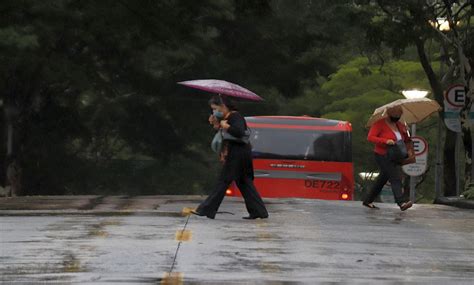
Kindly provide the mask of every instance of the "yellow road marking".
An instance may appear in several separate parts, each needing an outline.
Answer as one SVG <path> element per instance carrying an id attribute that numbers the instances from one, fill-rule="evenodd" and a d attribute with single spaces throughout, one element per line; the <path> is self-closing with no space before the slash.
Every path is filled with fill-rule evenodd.
<path id="1" fill-rule="evenodd" d="M 179 272 L 173 272 L 169 273 L 168 272 L 164 273 L 163 277 L 160 283 L 162 285 L 180 285 L 184 284 L 183 279 L 183 274 Z"/>
<path id="2" fill-rule="evenodd" d="M 178 230 L 177 232 L 176 230 L 175 239 L 177 241 L 190 241 L 192 238 L 192 231 L 190 230 Z"/>
<path id="3" fill-rule="evenodd" d="M 259 232 L 261 233 L 257 233 L 257 239 L 260 241 L 264 241 L 268 240 L 276 238 L 274 237 L 276 236 L 271 233 L 265 232 Z"/>
<path id="4" fill-rule="evenodd" d="M 183 216 L 187 216 L 191 215 L 191 211 L 196 210 L 196 208 L 194 208 L 184 207 L 181 212 L 182 217 Z"/>

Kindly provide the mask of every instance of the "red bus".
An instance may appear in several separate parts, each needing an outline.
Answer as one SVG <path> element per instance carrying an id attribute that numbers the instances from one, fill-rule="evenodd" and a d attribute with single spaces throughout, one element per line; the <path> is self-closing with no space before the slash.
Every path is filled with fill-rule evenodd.
<path id="1" fill-rule="evenodd" d="M 255 184 L 261 196 L 271 198 L 280 197 L 290 197 L 335 200 L 353 200 L 354 185 L 351 136 L 352 128 L 349 122 L 317 118 L 305 116 L 300 117 L 280 116 L 257 116 L 245 118 L 251 131 L 251 140 L 255 180 Z M 228 196 L 242 196 L 233 183 L 227 191 Z"/>

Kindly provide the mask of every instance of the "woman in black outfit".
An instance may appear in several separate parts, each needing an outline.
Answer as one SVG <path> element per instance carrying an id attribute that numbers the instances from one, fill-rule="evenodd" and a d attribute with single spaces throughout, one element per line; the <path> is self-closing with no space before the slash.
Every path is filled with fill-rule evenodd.
<path id="1" fill-rule="evenodd" d="M 213 220 L 230 184 L 234 181 L 242 194 L 249 216 L 243 218 L 246 219 L 268 218 L 268 213 L 262 200 L 253 183 L 254 176 L 250 144 L 242 141 L 234 140 L 226 140 L 224 136 L 220 157 L 223 166 L 219 176 L 214 191 L 191 213 L 201 216 L 205 216 Z M 235 107 L 231 100 L 223 96 L 219 95 L 213 97 L 209 103 L 213 111 L 213 115 L 220 120 L 220 126 L 223 131 L 238 139 L 244 138 L 247 127 L 246 122 L 243 116 L 237 112 Z"/>

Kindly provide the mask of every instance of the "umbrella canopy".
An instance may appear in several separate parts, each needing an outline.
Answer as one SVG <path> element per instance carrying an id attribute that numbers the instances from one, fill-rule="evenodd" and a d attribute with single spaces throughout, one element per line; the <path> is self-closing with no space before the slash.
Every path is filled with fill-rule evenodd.
<path id="1" fill-rule="evenodd" d="M 255 101 L 263 101 L 263 98 L 262 98 L 253 92 L 236 84 L 232 83 L 222 80 L 210 79 L 205 80 L 194 80 L 179 82 L 177 83 L 185 86 L 209 92 L 216 93 L 233 97 Z"/>
<path id="2" fill-rule="evenodd" d="M 432 114 L 440 110 L 441 108 L 439 104 L 435 101 L 427 98 L 417 98 L 415 99 L 400 99 L 392 102 L 388 104 L 382 106 L 376 109 L 368 121 L 366 126 L 369 127 L 374 123 L 379 120 L 388 116 L 386 110 L 396 106 L 401 106 L 403 110 L 403 114 L 401 120 L 408 124 L 421 122 Z"/>

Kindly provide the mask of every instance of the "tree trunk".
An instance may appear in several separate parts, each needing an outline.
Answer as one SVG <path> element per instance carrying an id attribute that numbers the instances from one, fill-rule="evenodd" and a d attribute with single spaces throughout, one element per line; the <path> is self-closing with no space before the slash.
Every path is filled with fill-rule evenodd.
<path id="1" fill-rule="evenodd" d="M 444 196 L 456 196 L 456 190 L 455 155 L 456 133 L 448 129 L 446 131 L 446 135 L 444 149 Z"/>
<path id="2" fill-rule="evenodd" d="M 472 70 L 469 62 L 464 55 L 460 53 L 460 55 L 463 59 L 461 60 L 463 72 L 460 73 L 463 78 L 463 83 L 465 87 L 465 105 L 462 110 L 460 116 L 461 121 L 462 139 L 465 151 L 465 180 L 464 189 L 467 190 L 473 183 L 472 153 L 473 149 L 472 142 L 472 130 L 469 115 L 474 99 L 474 80 L 472 76 Z"/>
<path id="3" fill-rule="evenodd" d="M 464 145 L 466 162 L 465 167 L 465 180 L 464 189 L 468 189 L 473 183 L 472 178 L 472 136 L 471 125 L 469 121 L 469 115 L 472 103 L 474 100 L 472 76 L 472 43 L 472 32 L 466 35 L 466 50 L 463 44 L 459 31 L 457 29 L 457 20 L 452 12 L 454 6 L 454 2 L 446 0 L 444 1 L 447 19 L 452 30 L 452 34 L 454 35 L 454 41 L 457 51 L 459 66 L 461 80 L 465 90 L 465 104 L 460 113 L 461 129 L 462 140 Z M 471 12 L 474 7 L 474 3 L 471 3 Z"/>
<path id="4" fill-rule="evenodd" d="M 444 147 L 444 166 L 443 170 L 444 190 L 444 196 L 456 196 L 456 188 L 455 155 L 456 133 L 451 131 L 443 124 L 446 131 L 446 137 Z M 435 99 L 442 107 L 444 104 L 443 88 L 440 80 L 436 75 L 429 61 L 424 48 L 424 41 L 420 38 L 416 38 L 415 43 L 420 62 L 428 78 Z M 441 120 L 444 120 L 444 112 L 439 112 Z"/>
<path id="5" fill-rule="evenodd" d="M 464 147 L 465 153 L 465 176 L 464 185 L 463 189 L 468 189 L 472 182 L 472 134 L 470 121 L 469 116 L 473 99 L 472 96 L 472 88 L 471 84 L 472 79 L 467 77 L 471 77 L 471 68 L 460 46 L 458 46 L 458 54 L 460 65 L 460 70 L 462 83 L 464 87 L 465 93 L 465 102 L 463 107 L 460 113 L 461 133 L 462 141 Z M 456 43 L 460 44 L 459 39 Z"/>
<path id="6" fill-rule="evenodd" d="M 425 51 L 424 46 L 424 41 L 420 38 L 415 39 L 415 43 L 420 62 L 427 77 L 429 81 L 431 89 L 432 89 L 434 97 L 440 106 L 443 106 L 444 102 L 443 88 L 439 79 L 436 75 L 430 63 Z"/>

